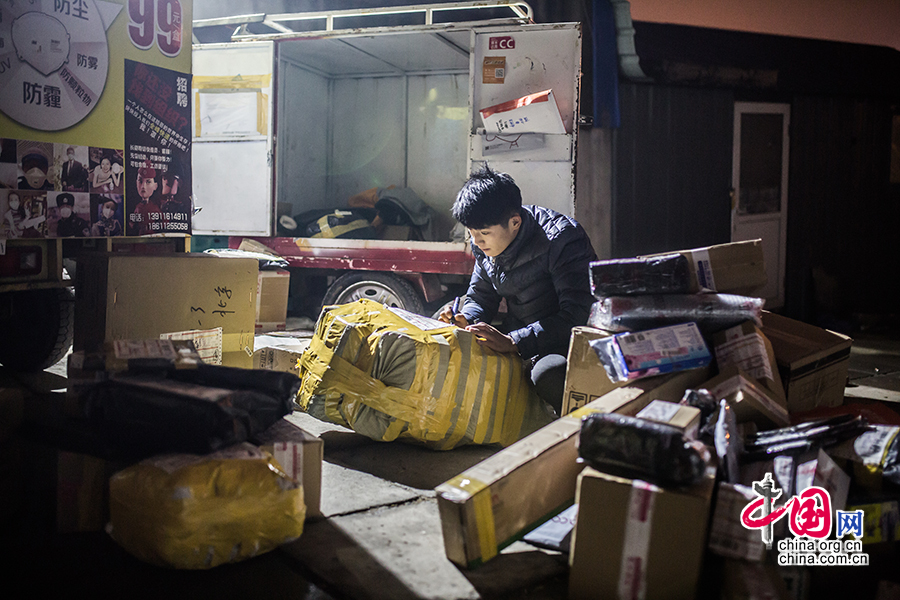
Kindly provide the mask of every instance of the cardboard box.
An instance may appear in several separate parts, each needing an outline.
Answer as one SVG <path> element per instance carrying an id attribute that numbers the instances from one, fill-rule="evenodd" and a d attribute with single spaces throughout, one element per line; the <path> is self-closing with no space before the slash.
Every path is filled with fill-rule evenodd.
<path id="1" fill-rule="evenodd" d="M 712 553 L 729 558 L 759 562 L 765 560 L 766 546 L 761 537 L 759 530 L 749 529 L 742 524 L 740 514 L 749 503 L 757 498 L 757 494 L 748 486 L 723 482 L 719 482 L 710 528 L 708 547 Z"/>
<path id="2" fill-rule="evenodd" d="M 659 400 L 654 400 L 637 413 L 636 417 L 678 428 L 687 438 L 696 439 L 699 430 L 701 411 L 695 407 Z"/>
<path id="3" fill-rule="evenodd" d="M 852 339 L 847 336 L 772 313 L 763 310 L 762 320 L 763 324 L 762 331 L 771 343 L 787 398 L 787 405 L 790 412 L 803 412 L 819 407 L 838 406 L 843 404 Z"/>
<path id="4" fill-rule="evenodd" d="M 752 322 L 748 321 L 713 335 L 713 343 L 717 364 L 720 371 L 735 366 L 748 375 L 758 380 L 786 406 L 784 387 L 776 363 L 776 358 L 772 345 L 760 329 Z"/>
<path id="5" fill-rule="evenodd" d="M 728 400 L 739 423 L 750 421 L 754 423 L 761 429 L 770 429 L 784 427 L 790 424 L 790 420 L 785 400 L 775 395 L 769 390 L 735 366 L 731 366 L 724 369 L 715 377 L 699 386 L 711 392 L 715 398 Z"/>
<path id="6" fill-rule="evenodd" d="M 692 285 L 691 292 L 717 292 L 752 296 L 767 284 L 767 280 L 761 239 L 747 241 L 735 242 L 693 249 L 676 251 L 688 258 L 691 269 Z M 659 256 L 672 253 L 669 252 L 652 256 Z"/>
<path id="7" fill-rule="evenodd" d="M 552 90 L 545 90 L 516 99 L 481 109 L 480 113 L 486 132 L 500 134 L 523 133 L 536 133 L 565 134 L 566 130 L 560 114 L 556 100 Z"/>
<path id="8" fill-rule="evenodd" d="M 584 464 L 579 463 L 576 445 L 582 417 L 593 412 L 616 412 L 632 416 L 654 399 L 679 400 L 686 389 L 703 381 L 708 375 L 709 369 L 697 369 L 635 381 L 613 390 L 574 412 L 553 422 L 474 466 L 436 488 L 446 554 L 449 560 L 465 568 L 471 568 L 491 559 L 504 548 L 558 513 L 574 501 L 577 476 Z"/>
<path id="9" fill-rule="evenodd" d="M 260 271 L 258 277 L 256 315 L 255 329 L 257 333 L 280 330 L 285 330 L 290 281 L 290 273 L 284 269 L 274 271 Z"/>
<path id="10" fill-rule="evenodd" d="M 588 467 L 578 476 L 576 499 L 579 511 L 572 539 L 572 549 L 570 553 L 569 598 L 574 600 L 602 598 L 640 598 L 693 599 L 696 595 L 706 540 L 706 528 L 715 481 L 715 467 L 710 465 L 702 482 L 685 490 L 665 489 L 642 481 L 613 476 Z"/>
<path id="11" fill-rule="evenodd" d="M 158 338 L 164 333 L 222 328 L 222 365 L 247 368 L 251 366 L 255 323 L 258 276 L 258 261 L 248 258 L 223 258 L 202 254 L 139 255 L 119 253 L 86 253 L 79 256 L 76 281 L 76 305 L 73 349 L 90 351 L 100 348 L 104 342 L 112 340 Z"/>
<path id="12" fill-rule="evenodd" d="M 261 434 L 256 441 L 260 448 L 271 454 L 287 474 L 302 484 L 304 500 L 306 507 L 306 517 L 321 517 L 321 480 L 324 445 L 323 440 L 299 427 L 288 415 Z"/>
<path id="13" fill-rule="evenodd" d="M 590 341 L 606 337 L 613 334 L 599 329 L 583 326 L 577 326 L 572 329 L 568 353 L 565 383 L 562 408 L 562 414 L 566 415 L 596 399 L 612 390 L 625 385 L 624 382 L 612 383 L 596 353 L 589 345 Z"/>
<path id="14" fill-rule="evenodd" d="M 695 322 L 688 322 L 679 324 L 642 331 L 616 334 L 608 339 L 595 340 L 589 344 L 598 354 L 612 381 L 634 380 L 649 376 L 708 366 L 711 361 L 711 354 Z"/>

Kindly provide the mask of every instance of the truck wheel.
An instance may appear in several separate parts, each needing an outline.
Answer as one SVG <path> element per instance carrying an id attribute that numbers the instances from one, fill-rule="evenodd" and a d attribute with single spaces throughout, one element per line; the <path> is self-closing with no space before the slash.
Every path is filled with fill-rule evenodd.
<path id="1" fill-rule="evenodd" d="M 74 327 L 74 291 L 70 288 L 57 288 L 0 293 L 0 330 L 4 331 L 0 345 L 0 364 L 8 368 L 19 371 L 33 371 L 42 370 L 55 364 L 65 356 L 72 343 Z"/>
<path id="2" fill-rule="evenodd" d="M 424 310 L 423 302 L 420 296 L 409 282 L 402 278 L 388 273 L 370 272 L 350 272 L 343 275 L 334 281 L 328 289 L 323 299 L 323 305 L 343 304 L 355 301 L 363 298 L 379 302 L 389 307 L 400 308 L 418 314 L 422 314 Z"/>

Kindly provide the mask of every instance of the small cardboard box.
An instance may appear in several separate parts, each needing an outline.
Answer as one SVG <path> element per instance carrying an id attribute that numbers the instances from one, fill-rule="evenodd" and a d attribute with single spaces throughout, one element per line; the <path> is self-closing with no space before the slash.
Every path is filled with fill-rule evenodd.
<path id="1" fill-rule="evenodd" d="M 634 380 L 649 376 L 708 366 L 711 361 L 711 354 L 695 322 L 688 322 L 679 324 L 642 331 L 615 334 L 612 338 L 591 341 L 590 345 L 598 354 L 612 381 Z"/>
<path id="2" fill-rule="evenodd" d="M 572 329 L 568 353 L 564 393 L 563 397 L 562 414 L 566 415 L 596 399 L 612 390 L 625 385 L 625 382 L 617 383 L 611 382 L 595 351 L 589 345 L 590 341 L 606 337 L 613 334 L 602 330 L 585 326 L 577 326 Z"/>
<path id="3" fill-rule="evenodd" d="M 712 292 L 753 295 L 767 283 L 762 244 L 761 239 L 747 241 L 735 242 L 693 249 L 676 251 L 688 258 L 691 269 L 692 292 Z"/>
<path id="4" fill-rule="evenodd" d="M 770 340 L 787 398 L 787 405 L 790 412 L 804 412 L 819 407 L 839 406 L 843 403 L 852 341 L 850 337 L 772 313 L 763 310 L 762 319 L 763 323 L 762 332 Z"/>
<path id="5" fill-rule="evenodd" d="M 305 349 L 309 346 L 311 339 L 294 337 L 285 333 L 284 337 L 278 336 L 260 335 L 255 338 L 255 348 L 253 356 L 253 368 L 287 372 L 300 376 L 298 361 L 301 357 Z"/>
<path id="6" fill-rule="evenodd" d="M 715 377 L 699 386 L 711 392 L 716 399 L 727 399 L 733 409 L 738 423 L 752 421 L 761 429 L 769 429 L 789 426 L 790 420 L 784 399 L 775 395 L 769 390 L 735 366 L 731 366 L 724 369 Z"/>
<path id="7" fill-rule="evenodd" d="M 284 269 L 274 271 L 260 271 L 258 276 L 256 318 L 255 329 L 257 333 L 280 330 L 285 330 L 290 281 L 290 273 Z"/>
<path id="8" fill-rule="evenodd" d="M 706 528 L 715 481 L 715 467 L 710 465 L 704 478 L 699 484 L 683 490 L 666 489 L 641 481 L 614 476 L 586 467 L 578 477 L 576 499 L 579 509 L 571 544 L 569 586 L 569 598 L 573 600 L 601 598 L 640 598 L 693 599 L 696 595 L 706 540 Z"/>
<path id="9" fill-rule="evenodd" d="M 97 350 L 107 341 L 125 339 L 151 339 L 167 333 L 222 328 L 222 365 L 250 368 L 254 337 L 258 278 L 258 261 L 250 258 L 221 258 L 204 254 L 141 255 L 118 253 L 84 253 L 78 257 L 76 276 L 76 300 L 73 350 Z"/>
<path id="10" fill-rule="evenodd" d="M 748 375 L 758 380 L 775 396 L 780 400 L 781 404 L 786 405 L 784 387 L 776 363 L 776 359 L 772 345 L 760 329 L 752 321 L 748 321 L 713 335 L 713 344 L 718 368 L 721 372 L 730 367 L 735 366 Z"/>
<path id="11" fill-rule="evenodd" d="M 701 412 L 698 408 L 673 402 L 654 400 L 637 413 L 636 417 L 672 426 L 680 429 L 685 436 L 695 440 L 699 431 Z"/>
<path id="12" fill-rule="evenodd" d="M 323 516 L 320 508 L 321 498 L 321 484 L 324 444 L 322 439 L 304 430 L 291 420 L 290 414 L 258 436 L 256 442 L 262 449 L 271 454 L 289 476 L 302 484 L 307 518 Z"/>
<path id="13" fill-rule="evenodd" d="M 607 413 L 616 412 L 632 416 L 655 398 L 679 400 L 686 389 L 703 381 L 708 375 L 709 369 L 697 369 L 636 381 L 611 391 L 578 410 L 557 420 L 472 467 L 436 488 L 446 554 L 449 560 L 464 568 L 471 568 L 493 558 L 498 552 L 571 504 L 575 496 L 576 479 L 584 464 L 579 463 L 576 445 L 582 417 L 593 412 Z"/>

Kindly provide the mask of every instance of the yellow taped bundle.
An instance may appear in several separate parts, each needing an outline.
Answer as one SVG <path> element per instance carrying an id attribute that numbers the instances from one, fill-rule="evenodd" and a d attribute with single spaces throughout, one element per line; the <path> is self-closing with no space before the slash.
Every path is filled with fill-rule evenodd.
<path id="1" fill-rule="evenodd" d="M 244 442 L 209 455 L 172 454 L 151 458 L 117 473 L 110 478 L 110 535 L 124 548 L 136 557 L 153 564 L 184 569 L 206 569 L 225 563 L 236 562 L 267 552 L 302 535 L 305 511 L 302 486 L 285 473 L 269 454 Z"/>
<path id="2" fill-rule="evenodd" d="M 324 307 L 317 324 L 315 335 L 300 360 L 300 375 L 303 380 L 299 398 L 300 407 L 318 418 L 343 425 L 378 441 L 413 440 L 442 451 L 467 444 L 510 444 L 553 420 L 551 409 L 537 397 L 530 385 L 521 358 L 515 354 L 500 354 L 478 344 L 475 335 L 457 327 L 363 299 L 346 305 Z"/>

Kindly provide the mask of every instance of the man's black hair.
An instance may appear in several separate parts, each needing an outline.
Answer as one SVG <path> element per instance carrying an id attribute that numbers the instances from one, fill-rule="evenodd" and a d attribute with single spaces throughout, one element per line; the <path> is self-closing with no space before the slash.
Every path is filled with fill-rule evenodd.
<path id="1" fill-rule="evenodd" d="M 522 204 L 521 193 L 510 174 L 495 172 L 486 163 L 483 168 L 471 175 L 458 194 L 451 210 L 452 216 L 464 226 L 470 229 L 481 229 L 497 225 L 507 226 L 510 218 L 520 213 Z"/>

